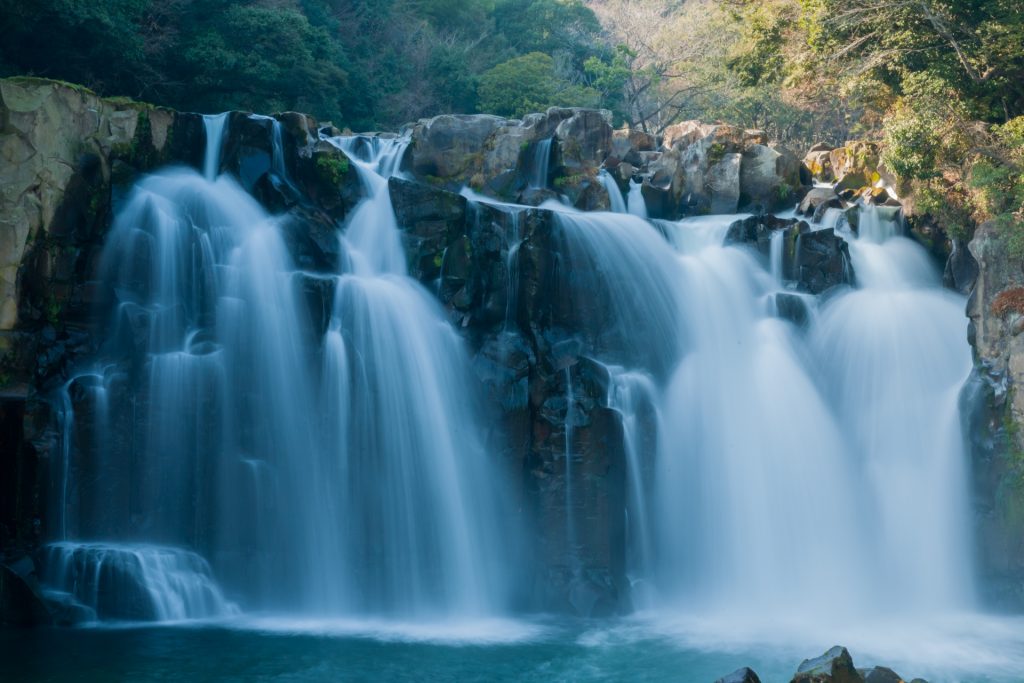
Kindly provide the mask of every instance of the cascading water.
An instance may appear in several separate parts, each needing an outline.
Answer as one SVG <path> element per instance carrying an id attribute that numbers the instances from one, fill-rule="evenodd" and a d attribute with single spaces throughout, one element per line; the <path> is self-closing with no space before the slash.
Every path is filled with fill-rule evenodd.
<path id="1" fill-rule="evenodd" d="M 659 225 L 676 248 L 676 255 L 648 224 L 610 215 L 561 214 L 562 250 L 573 265 L 575 292 L 602 303 L 580 311 L 580 329 L 599 328 L 584 349 L 606 363 L 619 365 L 608 402 L 623 415 L 631 480 L 629 511 L 633 569 L 653 582 L 659 603 L 673 599 L 691 614 L 827 614 L 832 618 L 877 613 L 880 608 L 948 610 L 970 604 L 970 581 L 964 463 L 955 399 L 970 370 L 962 297 L 943 291 L 921 247 L 892 234 L 892 224 L 871 208 L 862 214 L 860 240 L 847 233 L 861 289 L 833 295 L 805 333 L 774 315 L 774 295 L 782 285 L 780 263 L 773 278 L 747 251 L 722 245 L 733 216 L 715 216 Z M 629 423 L 639 394 L 656 404 L 659 428 L 654 478 L 644 478 Z M 770 263 L 781 260 L 782 237 L 773 237 Z M 585 277 L 590 268 L 606 275 L 605 288 Z M 639 244 L 649 251 L 640 266 L 629 259 Z M 635 338 L 614 333 L 620 329 L 635 330 Z M 838 212 L 828 216 L 830 227 L 841 220 Z M 633 595 L 641 605 L 653 593 Z"/>
<path id="2" fill-rule="evenodd" d="M 628 212 L 642 219 L 648 219 L 648 213 L 645 200 L 642 191 L 642 184 L 634 180 L 630 180 L 629 191 L 627 200 Z"/>
<path id="3" fill-rule="evenodd" d="M 623 198 L 622 193 L 611 174 L 602 169 L 599 174 L 600 179 L 607 192 L 609 199 L 611 211 L 615 213 L 627 213 L 628 209 L 625 201 Z"/>
<path id="4" fill-rule="evenodd" d="M 503 608 L 512 572 L 504 555 L 516 548 L 497 476 L 491 472 L 479 427 L 482 422 L 462 342 L 433 298 L 406 274 L 405 259 L 384 174 L 396 172 L 406 141 L 335 140 L 351 153 L 368 195 L 346 222 L 341 273 L 307 273 L 297 270 L 281 236 L 281 218 L 270 216 L 227 175 L 210 180 L 188 169 L 173 169 L 141 179 L 119 211 L 104 252 L 102 272 L 112 303 L 110 333 L 93 376 L 120 379 L 107 413 L 93 411 L 97 432 L 112 433 L 127 424 L 131 436 L 112 447 L 116 461 L 135 463 L 128 473 L 113 467 L 103 475 L 109 490 L 101 515 L 76 501 L 63 501 L 62 513 L 74 519 L 75 539 L 105 539 L 103 543 L 70 540 L 51 546 L 45 561 L 52 588 L 72 594 L 106 618 L 178 619 L 229 615 L 235 609 L 220 596 L 213 575 L 244 608 L 332 615 L 387 615 L 422 618 L 493 614 Z M 130 582 L 150 606 L 132 614 L 90 595 L 118 582 Z M 319 330 L 308 309 L 310 295 L 334 299 L 326 331 Z M 281 186 L 292 187 L 284 168 L 279 125 L 273 126 L 274 172 Z M 75 466 L 64 467 L 64 484 L 79 492 L 95 483 L 77 478 Z M 216 121 L 208 123 L 211 144 L 217 144 Z M 206 171 L 220 165 L 208 154 Z M 81 419 L 68 407 L 69 420 Z"/>
<path id="5" fill-rule="evenodd" d="M 553 138 L 547 138 L 536 143 L 530 165 L 528 169 L 528 187 L 534 189 L 547 189 L 548 183 L 550 172 L 550 162 L 552 150 Z"/>
<path id="6" fill-rule="evenodd" d="M 213 181 L 219 173 L 219 168 L 223 138 L 227 123 L 229 111 L 218 115 L 204 115 L 204 129 L 206 136 L 206 143 L 204 156 L 203 175 L 207 180 Z"/>

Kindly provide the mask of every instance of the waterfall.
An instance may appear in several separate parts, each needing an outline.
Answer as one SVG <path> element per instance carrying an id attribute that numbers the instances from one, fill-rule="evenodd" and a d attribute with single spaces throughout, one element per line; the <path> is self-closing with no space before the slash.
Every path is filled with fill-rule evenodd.
<path id="1" fill-rule="evenodd" d="M 152 546 L 122 546 L 106 544 L 61 542 L 46 546 L 43 550 L 43 564 L 45 571 L 41 579 L 51 590 L 68 595 L 78 603 L 105 617 L 114 619 L 171 621 L 228 616 L 237 612 L 237 608 L 226 600 L 212 578 L 209 566 L 199 555 L 181 549 Z"/>
<path id="2" fill-rule="evenodd" d="M 611 174 L 602 169 L 599 173 L 599 177 L 608 194 L 611 210 L 615 213 L 627 213 L 628 211 L 626 203 L 623 198 L 622 193 Z"/>
<path id="3" fill-rule="evenodd" d="M 547 189 L 550 172 L 549 172 L 552 149 L 553 138 L 548 138 L 535 143 L 533 153 L 528 170 L 527 182 L 530 189 Z"/>
<path id="4" fill-rule="evenodd" d="M 771 234 L 769 247 L 770 251 L 769 256 L 769 272 L 778 284 L 783 283 L 783 268 L 785 241 L 785 230 L 777 230 Z"/>
<path id="5" fill-rule="evenodd" d="M 774 316 L 774 294 L 780 286 L 778 263 L 769 272 L 743 248 L 722 246 L 732 215 L 657 223 L 668 239 L 624 216 L 560 214 L 561 243 L 582 330 L 601 330 L 585 337 L 584 351 L 616 369 L 607 403 L 622 414 L 628 470 L 631 571 L 650 584 L 644 591 L 698 614 L 796 614 L 840 619 L 884 610 L 949 610 L 971 604 L 964 456 L 956 409 L 957 397 L 970 369 L 962 298 L 944 291 L 922 248 L 903 238 L 882 209 L 864 209 L 859 239 L 846 231 L 861 289 L 835 292 L 804 330 Z M 643 474 L 634 425 L 638 395 L 655 404 L 657 431 L 652 477 Z M 781 237 L 772 237 L 772 263 L 781 260 Z M 590 270 L 603 273 L 609 285 L 589 279 Z"/>
<path id="6" fill-rule="evenodd" d="M 367 197 L 349 216 L 339 238 L 345 258 L 339 273 L 309 273 L 296 269 L 281 232 L 288 217 L 270 216 L 228 174 L 212 179 L 186 169 L 169 169 L 140 179 L 119 210 L 102 255 L 101 277 L 110 301 L 109 332 L 96 366 L 123 379 L 107 410 L 96 413 L 97 431 L 112 435 L 127 427 L 127 434 L 111 443 L 113 461 L 98 484 L 65 460 L 63 478 L 68 490 L 89 492 L 95 485 L 111 492 L 96 511 L 78 505 L 65 542 L 53 546 L 44 559 L 48 588 L 72 594 L 103 618 L 174 620 L 230 614 L 217 582 L 244 608 L 336 615 L 388 615 L 419 618 L 493 614 L 504 609 L 513 572 L 506 556 L 517 547 L 498 477 L 492 470 L 480 426 L 484 423 L 463 342 L 431 295 L 406 274 L 405 257 L 384 174 L 396 173 L 407 141 L 334 140 L 350 153 Z M 147 598 L 146 608 L 130 611 L 87 594 L 104 594 L 115 584 Z M 276 181 L 291 185 L 284 166 L 279 123 L 271 127 Z M 65 434 L 69 444 L 79 418 L 67 404 Z M 328 310 L 325 329 L 310 313 Z"/>
<path id="7" fill-rule="evenodd" d="M 229 113 L 227 112 L 217 115 L 203 115 L 206 140 L 203 169 L 203 175 L 208 180 L 213 181 L 219 173 L 220 161 L 223 138 Z"/>
<path id="8" fill-rule="evenodd" d="M 628 213 L 646 220 L 648 217 L 648 213 L 645 200 L 642 191 L 642 184 L 630 179 L 629 191 L 627 200 L 628 208 Z"/>

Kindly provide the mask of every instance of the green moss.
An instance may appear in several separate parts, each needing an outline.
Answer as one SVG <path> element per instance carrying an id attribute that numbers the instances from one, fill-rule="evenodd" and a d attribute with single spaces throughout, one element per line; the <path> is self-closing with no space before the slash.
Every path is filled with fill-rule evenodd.
<path id="1" fill-rule="evenodd" d="M 30 76 L 14 76 L 3 80 L 19 85 L 31 86 L 34 85 L 57 85 L 82 93 L 92 95 L 97 95 L 94 91 L 82 85 L 60 80 L 43 78 Z"/>
<path id="2" fill-rule="evenodd" d="M 62 311 L 62 307 L 60 303 L 53 294 L 52 292 L 47 293 L 44 305 L 44 313 L 47 320 L 51 325 L 57 326 L 60 321 L 60 316 Z"/>
<path id="3" fill-rule="evenodd" d="M 567 187 L 572 187 L 577 185 L 582 182 L 585 176 L 581 174 L 573 174 L 575 175 L 563 176 L 556 178 L 553 183 L 555 187 L 561 189 Z"/>
<path id="4" fill-rule="evenodd" d="M 793 187 L 787 183 L 785 181 L 775 188 L 776 201 L 783 202 L 791 198 L 793 191 Z"/>
<path id="5" fill-rule="evenodd" d="M 316 167 L 323 178 L 333 185 L 340 185 L 344 180 L 350 169 L 348 159 L 342 156 L 333 156 L 325 154 L 319 154 L 316 160 Z"/>
<path id="6" fill-rule="evenodd" d="M 710 166 L 716 165 L 724 159 L 727 149 L 723 143 L 715 142 L 710 147 L 707 153 L 707 159 Z"/>

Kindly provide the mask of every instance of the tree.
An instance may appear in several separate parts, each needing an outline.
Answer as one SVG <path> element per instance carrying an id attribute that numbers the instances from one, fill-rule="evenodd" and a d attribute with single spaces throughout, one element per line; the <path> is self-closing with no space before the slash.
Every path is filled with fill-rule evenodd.
<path id="1" fill-rule="evenodd" d="M 482 74 L 478 92 L 480 110 L 506 116 L 520 117 L 531 112 L 543 111 L 552 106 L 593 106 L 597 103 L 598 93 L 592 89 L 576 86 L 558 77 L 556 73 L 554 58 L 538 51 L 505 61 Z"/>

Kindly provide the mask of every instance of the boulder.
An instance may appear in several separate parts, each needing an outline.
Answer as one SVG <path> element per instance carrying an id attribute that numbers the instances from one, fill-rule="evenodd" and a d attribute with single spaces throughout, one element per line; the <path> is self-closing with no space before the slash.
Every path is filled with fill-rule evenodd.
<path id="1" fill-rule="evenodd" d="M 835 646 L 818 658 L 802 661 L 791 683 L 864 683 L 864 679 L 854 666 L 852 659 L 845 647 Z"/>
<path id="2" fill-rule="evenodd" d="M 762 683 L 757 675 L 751 668 L 743 667 L 722 678 L 717 679 L 714 683 Z"/>
<path id="3" fill-rule="evenodd" d="M 559 143 L 561 166 L 573 173 L 583 169 L 597 169 L 611 152 L 613 133 L 611 125 L 611 113 L 605 110 L 581 109 L 564 110 L 563 109 L 548 110 L 548 117 L 564 117 L 554 131 Z M 571 115 L 566 117 L 566 111 Z"/>
<path id="4" fill-rule="evenodd" d="M 801 290 L 813 294 L 820 294 L 834 287 L 842 285 L 853 285 L 855 280 L 848 244 L 831 229 L 802 233 L 797 240 L 795 262 L 796 272 L 792 279 L 798 282 Z"/>
<path id="5" fill-rule="evenodd" d="M 704 187 L 710 197 L 710 207 L 711 213 L 720 214 L 731 214 L 737 211 L 740 199 L 740 175 L 742 158 L 740 154 L 733 153 L 724 155 L 722 159 L 708 168 L 704 181 Z"/>
<path id="6" fill-rule="evenodd" d="M 906 683 L 903 679 L 891 669 L 884 667 L 874 667 L 874 668 L 863 670 L 861 673 L 865 683 Z"/>
<path id="7" fill-rule="evenodd" d="M 780 319 L 788 320 L 799 327 L 806 327 L 810 320 L 810 312 L 809 307 L 803 296 L 796 294 L 785 292 L 780 292 L 775 294 L 775 306 L 776 314 Z"/>
<path id="8" fill-rule="evenodd" d="M 850 173 L 862 174 L 872 182 L 877 179 L 880 160 L 880 152 L 879 147 L 876 143 L 864 141 L 849 141 L 843 146 L 830 151 L 830 161 L 835 176 L 839 178 Z"/>
<path id="9" fill-rule="evenodd" d="M 38 587 L 34 564 L 29 557 L 25 557 L 10 565 L 0 563 L 0 626 L 32 626 L 51 623 L 52 618 Z"/>
<path id="10" fill-rule="evenodd" d="M 443 115 L 423 120 L 413 127 L 410 154 L 411 171 L 419 176 L 432 176 L 442 178 L 459 177 L 472 169 L 475 155 L 483 149 L 484 144 L 497 129 L 506 123 L 505 119 L 489 115 Z"/>
<path id="11" fill-rule="evenodd" d="M 809 151 L 802 161 L 815 180 L 830 183 L 835 181 L 835 174 L 832 166 L 831 157 L 831 148 L 825 145 L 826 149 L 818 149 L 819 145 L 817 145 Z"/>
<path id="12" fill-rule="evenodd" d="M 810 216 L 814 216 L 819 207 L 823 205 L 829 207 L 842 208 L 842 203 L 836 193 L 832 188 L 823 188 L 813 188 L 802 200 L 797 211 L 799 215 Z"/>
<path id="13" fill-rule="evenodd" d="M 850 172 L 840 175 L 835 185 L 835 192 L 840 193 L 848 190 L 853 191 L 859 194 L 863 189 L 869 187 L 871 182 L 868 176 L 864 173 L 860 171 L 850 171 Z"/>
<path id="14" fill-rule="evenodd" d="M 751 144 L 742 154 L 740 177 L 740 191 L 743 198 L 742 204 L 755 210 L 766 211 L 776 211 L 795 202 L 795 191 L 801 184 L 799 169 L 801 164 L 786 148 L 774 148 L 761 144 Z"/>

